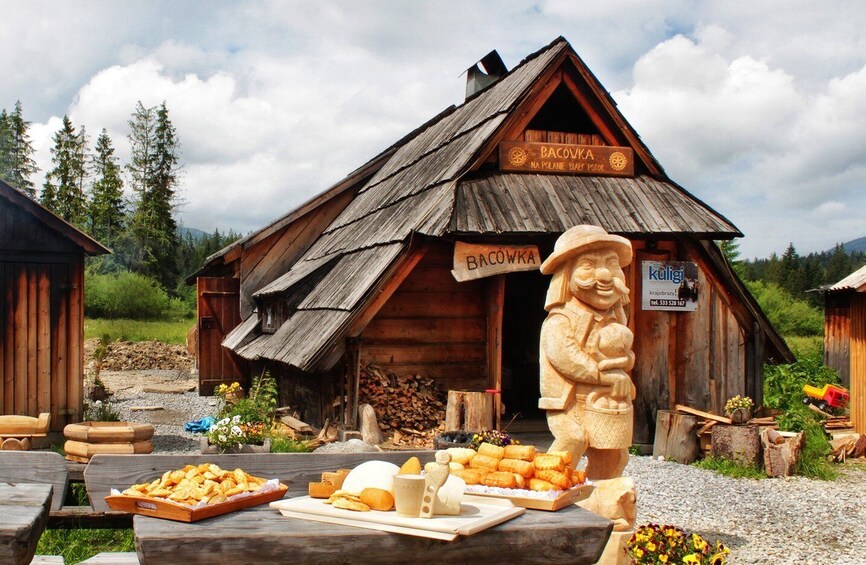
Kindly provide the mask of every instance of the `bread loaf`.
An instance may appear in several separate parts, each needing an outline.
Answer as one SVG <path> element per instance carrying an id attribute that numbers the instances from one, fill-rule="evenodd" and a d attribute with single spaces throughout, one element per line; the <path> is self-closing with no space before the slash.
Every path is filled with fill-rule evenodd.
<path id="1" fill-rule="evenodd" d="M 493 471 L 497 470 L 499 459 L 494 457 L 483 455 L 480 453 L 471 460 L 469 464 L 471 468 L 482 468 L 487 469 Z"/>
<path id="2" fill-rule="evenodd" d="M 537 453 L 536 447 L 529 445 L 509 445 L 504 447 L 503 455 L 503 459 L 516 459 L 531 462 L 533 461 Z"/>
<path id="3" fill-rule="evenodd" d="M 529 489 L 535 491 L 543 491 L 558 490 L 556 486 L 546 481 L 534 478 L 529 480 Z"/>
<path id="4" fill-rule="evenodd" d="M 394 506 L 394 500 L 393 496 L 389 491 L 377 488 L 365 488 L 360 495 L 360 501 L 368 506 L 373 510 L 384 511 L 390 511 Z"/>
<path id="5" fill-rule="evenodd" d="M 491 472 L 486 475 L 483 480 L 483 485 L 504 488 L 517 488 L 517 482 L 513 473 L 507 472 L 498 472 Z"/>
<path id="6" fill-rule="evenodd" d="M 505 471 L 515 473 L 520 475 L 523 477 L 528 478 L 532 476 L 534 472 L 534 467 L 532 462 L 515 459 L 502 459 L 498 464 L 497 469 L 500 471 Z"/>
<path id="7" fill-rule="evenodd" d="M 482 455 L 496 459 L 498 461 L 504 457 L 504 447 L 498 446 L 488 443 L 482 443 L 479 447 L 477 451 L 478 455 Z"/>
<path id="8" fill-rule="evenodd" d="M 483 479 L 490 471 L 487 469 L 470 469 L 454 471 L 452 474 L 464 480 L 467 485 L 475 485 L 482 484 Z"/>

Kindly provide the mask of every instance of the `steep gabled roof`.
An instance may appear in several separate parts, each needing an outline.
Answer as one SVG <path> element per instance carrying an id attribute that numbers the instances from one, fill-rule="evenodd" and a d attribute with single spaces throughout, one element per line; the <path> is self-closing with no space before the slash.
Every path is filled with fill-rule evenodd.
<path id="1" fill-rule="evenodd" d="M 439 237 L 452 233 L 528 232 L 559 233 L 581 218 L 619 233 L 689 233 L 722 239 L 742 235 L 728 220 L 665 178 L 663 170 L 565 39 L 561 37 L 529 57 L 489 87 L 467 99 L 462 105 L 444 112 L 387 150 L 366 170 L 371 175 L 354 198 L 289 271 L 254 294 L 260 300 L 278 294 L 288 296 L 294 312 L 275 334 L 256 335 L 256 325 L 248 320 L 228 335 L 223 344 L 247 359 L 272 359 L 307 370 L 315 369 L 326 353 L 338 348 L 349 327 L 374 295 L 378 283 L 408 255 L 409 243 L 414 234 Z M 496 173 L 466 178 L 495 148 L 503 133 L 531 111 L 526 107 L 536 100 L 557 70 L 571 64 L 584 82 L 579 93 L 572 83 L 579 103 L 605 115 L 595 123 L 608 139 L 632 146 L 641 165 L 642 176 L 634 179 L 522 175 Z M 500 198 L 529 178 L 537 181 L 537 194 L 522 195 L 523 212 L 529 209 L 544 217 L 542 221 L 527 214 L 512 215 L 502 225 L 495 222 L 507 215 Z M 491 215 L 467 213 L 471 206 L 490 207 Z M 615 208 L 617 214 L 602 221 L 599 207 Z M 312 276 L 317 277 L 315 285 L 303 285 Z M 561 206 L 541 202 L 547 199 L 557 200 Z M 568 198 L 586 201 L 566 204 Z"/>
<path id="2" fill-rule="evenodd" d="M 111 251 L 85 233 L 66 221 L 13 187 L 0 180 L 0 198 L 4 199 L 11 205 L 21 209 L 61 237 L 78 247 L 87 255 L 93 256 L 111 253 Z M 4 229 L 12 229 L 12 226 L 4 226 Z"/>

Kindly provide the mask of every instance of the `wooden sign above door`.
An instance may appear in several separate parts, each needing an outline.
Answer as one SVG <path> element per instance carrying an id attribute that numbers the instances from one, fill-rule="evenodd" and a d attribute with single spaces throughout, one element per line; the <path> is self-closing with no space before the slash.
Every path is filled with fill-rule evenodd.
<path id="1" fill-rule="evenodd" d="M 454 250 L 453 267 L 452 274 L 457 281 L 462 282 L 509 272 L 533 270 L 540 268 L 541 260 L 537 246 L 533 245 L 513 246 L 509 245 L 475 244 L 456 242 Z"/>
<path id="2" fill-rule="evenodd" d="M 634 157 L 632 148 L 620 147 L 515 141 L 514 141 L 500 142 L 499 154 L 500 170 L 518 172 L 634 177 Z"/>

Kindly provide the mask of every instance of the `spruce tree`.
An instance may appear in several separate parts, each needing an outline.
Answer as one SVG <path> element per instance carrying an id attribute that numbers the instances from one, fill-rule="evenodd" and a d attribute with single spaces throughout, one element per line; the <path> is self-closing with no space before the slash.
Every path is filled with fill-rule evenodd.
<path id="1" fill-rule="evenodd" d="M 826 284 L 832 285 L 836 283 L 853 272 L 853 264 L 851 258 L 846 252 L 842 243 L 838 243 L 834 248 L 826 267 L 825 280 Z"/>
<path id="2" fill-rule="evenodd" d="M 113 246 L 125 226 L 125 205 L 123 195 L 123 183 L 112 143 L 107 131 L 103 129 L 96 142 L 95 151 L 91 164 L 91 168 L 94 181 L 91 188 L 91 196 L 89 204 L 89 231 L 96 239 L 109 246 Z"/>
<path id="3" fill-rule="evenodd" d="M 87 137 L 83 126 L 80 133 L 76 133 L 69 116 L 64 116 L 62 128 L 56 132 L 53 138 L 55 144 L 51 149 L 53 168 L 47 173 L 41 199 L 42 204 L 70 223 L 84 227 L 86 220 L 86 199 L 84 187 L 88 175 L 86 166 L 87 156 Z"/>
<path id="4" fill-rule="evenodd" d="M 21 102 L 17 101 L 12 114 L 7 114 L 5 108 L 0 116 L 0 178 L 35 200 L 36 194 L 34 184 L 29 177 L 38 171 L 35 161 L 32 157 L 35 152 L 28 134 L 30 122 L 23 119 L 23 110 Z"/>
<path id="5" fill-rule="evenodd" d="M 169 117 L 165 101 L 159 107 L 147 108 L 139 101 L 129 123 L 130 131 L 129 137 L 132 149 L 132 160 L 127 166 L 131 176 L 135 200 L 135 209 L 131 222 L 131 228 L 139 250 L 135 269 L 158 280 L 167 289 L 174 289 L 178 276 L 177 251 L 179 243 L 176 221 L 173 216 L 173 210 L 176 203 L 180 169 L 179 158 L 179 140 L 175 129 Z"/>

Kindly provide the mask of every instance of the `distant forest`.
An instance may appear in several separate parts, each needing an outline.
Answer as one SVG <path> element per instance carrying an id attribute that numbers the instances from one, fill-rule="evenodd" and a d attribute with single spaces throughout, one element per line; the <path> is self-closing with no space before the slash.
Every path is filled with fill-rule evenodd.
<path id="1" fill-rule="evenodd" d="M 726 256 L 778 330 L 785 336 L 811 336 L 823 334 L 823 294 L 820 289 L 834 284 L 866 264 L 866 253 L 859 250 L 848 252 L 841 242 L 831 250 L 799 256 L 792 242 L 781 256 L 773 253 L 766 259 L 741 259 L 737 242 L 718 242 Z"/>

